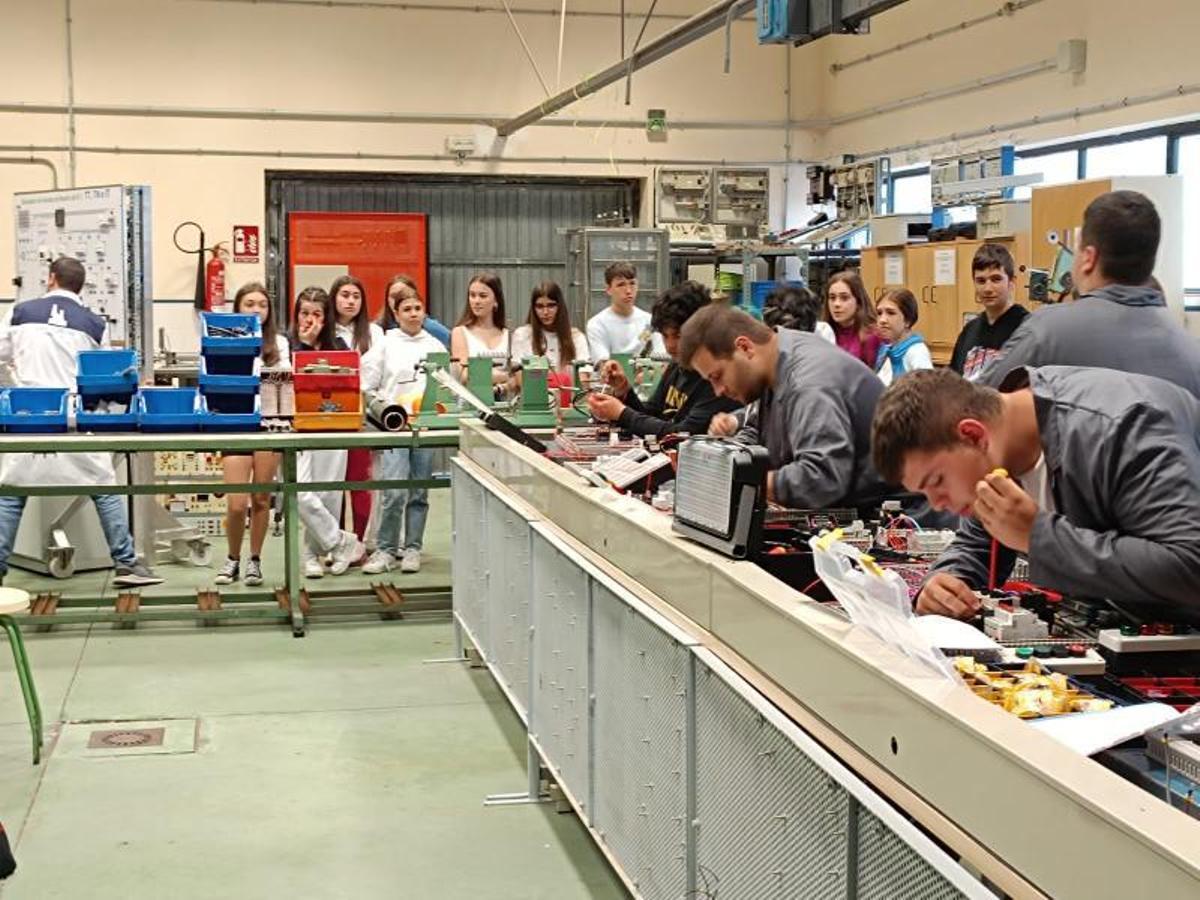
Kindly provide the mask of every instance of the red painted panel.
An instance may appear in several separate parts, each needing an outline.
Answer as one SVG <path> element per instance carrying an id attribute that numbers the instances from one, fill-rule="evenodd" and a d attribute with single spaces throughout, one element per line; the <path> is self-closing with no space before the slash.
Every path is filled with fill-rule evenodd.
<path id="1" fill-rule="evenodd" d="M 364 283 L 372 321 L 383 307 L 385 286 L 393 275 L 406 274 L 415 280 L 423 297 L 428 297 L 427 218 L 425 214 L 407 213 L 295 212 L 288 215 L 289 279 L 292 289 L 288 304 L 289 311 L 297 293 L 304 286 L 295 284 L 294 272 L 296 265 L 343 265 Z"/>

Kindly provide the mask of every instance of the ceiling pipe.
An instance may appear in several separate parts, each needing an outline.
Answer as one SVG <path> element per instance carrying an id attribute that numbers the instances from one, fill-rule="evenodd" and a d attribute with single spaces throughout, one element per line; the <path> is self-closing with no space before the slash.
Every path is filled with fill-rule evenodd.
<path id="1" fill-rule="evenodd" d="M 468 113 L 460 114 L 311 111 L 296 110 L 77 104 L 73 108 L 77 116 L 159 118 L 178 118 L 373 124 L 483 125 L 493 127 L 504 118 L 500 115 Z M 672 130 L 777 130 L 784 127 L 783 121 L 763 120 L 672 120 Z M 548 117 L 536 123 L 538 127 L 597 127 L 645 129 L 645 120 L 639 119 L 556 118 Z M 0 103 L 0 113 L 67 115 L 70 108 L 64 104 L 26 103 Z"/>
<path id="2" fill-rule="evenodd" d="M 260 158 L 327 160 L 404 161 L 538 165 L 627 165 L 650 166 L 673 165 L 712 167 L 717 166 L 782 166 L 785 162 L 779 159 L 759 160 L 722 158 L 718 159 L 636 157 L 510 156 L 491 155 L 471 156 L 462 160 L 450 154 L 420 154 L 279 150 L 249 150 L 229 148 L 208 148 L 194 147 L 166 148 L 127 146 L 80 145 L 76 148 L 79 153 L 138 156 Z M 0 152 L 66 152 L 66 145 L 0 145 Z"/>
<path id="3" fill-rule="evenodd" d="M 335 0 L 180 0 L 180 2 L 200 2 L 251 5 L 257 6 L 269 4 L 295 6 L 322 9 L 363 9 L 396 12 L 417 12 L 503 14 L 504 10 L 499 5 L 478 3 L 381 2 L 368 0 L 352 0 L 346 3 Z M 617 18 L 620 12 L 580 9 L 566 13 L 570 17 L 591 18 Z M 512 7 L 512 13 L 519 15 L 558 16 L 560 11 L 549 8 Z M 689 17 L 681 14 L 662 14 L 658 18 L 666 20 L 686 21 Z M 629 18 L 639 18 L 644 14 L 639 11 L 629 11 L 625 14 Z"/>
<path id="4" fill-rule="evenodd" d="M 658 60 L 722 27 L 728 14 L 736 18 L 754 9 L 757 0 L 722 0 L 696 16 L 677 26 L 630 55 L 628 59 L 622 59 L 598 73 L 559 93 L 524 113 L 499 124 L 497 130 L 499 136 L 505 138 L 561 109 L 626 77 L 632 72 Z"/>

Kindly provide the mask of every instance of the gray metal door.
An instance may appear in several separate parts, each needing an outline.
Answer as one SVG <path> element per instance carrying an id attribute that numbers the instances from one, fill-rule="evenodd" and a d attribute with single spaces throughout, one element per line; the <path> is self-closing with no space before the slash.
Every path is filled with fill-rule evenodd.
<path id="1" fill-rule="evenodd" d="M 429 303 L 431 313 L 449 326 L 457 320 L 465 301 L 467 279 L 478 270 L 493 271 L 503 279 L 509 327 L 525 322 L 531 288 L 544 279 L 566 283 L 564 229 L 597 224 L 597 217 L 617 210 L 636 224 L 640 187 L 638 179 L 429 175 L 268 171 L 266 175 L 266 234 L 268 286 L 275 297 L 286 297 L 293 289 L 287 278 L 287 213 L 301 211 L 415 212 L 428 215 Z M 571 323 L 582 330 L 585 323 Z"/>

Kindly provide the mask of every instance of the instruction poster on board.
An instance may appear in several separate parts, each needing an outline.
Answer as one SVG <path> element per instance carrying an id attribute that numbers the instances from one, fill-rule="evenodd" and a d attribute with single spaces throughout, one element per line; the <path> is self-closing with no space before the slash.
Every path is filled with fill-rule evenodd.
<path id="1" fill-rule="evenodd" d="M 889 252 L 884 254 L 884 283 L 890 285 L 902 285 L 905 283 L 904 272 L 904 257 L 903 252 Z"/>
<path id="2" fill-rule="evenodd" d="M 956 249 L 951 248 L 947 249 L 936 249 L 934 255 L 934 285 L 954 285 L 956 281 Z"/>

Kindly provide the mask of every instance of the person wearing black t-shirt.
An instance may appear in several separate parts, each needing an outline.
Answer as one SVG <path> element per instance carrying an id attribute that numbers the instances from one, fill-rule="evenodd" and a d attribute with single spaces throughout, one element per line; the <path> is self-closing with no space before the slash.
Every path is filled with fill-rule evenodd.
<path id="1" fill-rule="evenodd" d="M 1029 314 L 1029 310 L 1013 301 L 1015 267 L 1013 259 L 1007 248 L 1000 244 L 984 243 L 977 249 L 972 262 L 972 272 L 977 302 L 983 306 L 983 312 L 964 326 L 956 342 L 951 361 L 950 367 L 970 380 L 975 380 L 988 362 L 992 360 Z"/>
<path id="2" fill-rule="evenodd" d="M 697 373 L 678 364 L 679 335 L 684 323 L 711 301 L 708 289 L 697 282 L 687 281 L 666 290 L 656 302 L 652 310 L 651 328 L 661 335 L 672 362 L 664 373 L 653 396 L 643 403 L 631 388 L 620 365 L 612 361 L 605 363 L 602 373 L 613 394 L 588 394 L 588 405 L 592 416 L 599 421 L 616 423 L 621 429 L 636 435 L 661 437 L 675 433 L 704 435 L 714 414 L 736 410 L 741 405 L 732 400 L 715 396 L 711 385 Z"/>

